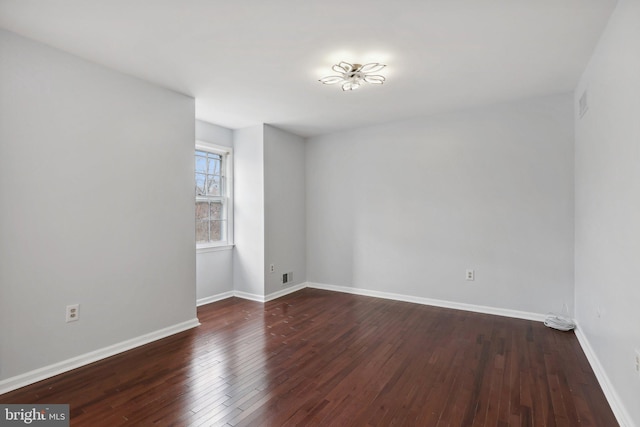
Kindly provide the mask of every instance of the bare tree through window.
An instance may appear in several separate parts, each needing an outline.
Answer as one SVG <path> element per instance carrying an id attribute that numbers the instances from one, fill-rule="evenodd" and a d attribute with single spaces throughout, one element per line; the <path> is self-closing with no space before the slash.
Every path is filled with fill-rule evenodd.
<path id="1" fill-rule="evenodd" d="M 224 176 L 224 159 L 221 154 L 200 150 L 195 150 L 195 187 L 196 207 L 195 211 L 196 219 L 196 243 L 201 244 L 218 242 L 226 239 L 226 214 Z"/>

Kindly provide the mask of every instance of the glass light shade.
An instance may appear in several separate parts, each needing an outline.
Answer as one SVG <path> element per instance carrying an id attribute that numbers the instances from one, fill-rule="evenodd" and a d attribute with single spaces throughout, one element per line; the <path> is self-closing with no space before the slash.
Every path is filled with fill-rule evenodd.
<path id="1" fill-rule="evenodd" d="M 362 65 L 359 70 L 360 71 L 366 74 L 367 73 L 372 73 L 377 72 L 382 70 L 386 65 L 378 63 L 367 63 L 369 64 Z"/>
<path id="2" fill-rule="evenodd" d="M 324 84 L 341 84 L 343 91 L 349 91 L 357 89 L 364 83 L 367 83 L 380 85 L 384 83 L 386 77 L 376 74 L 371 74 L 379 71 L 386 67 L 386 64 L 374 63 L 370 63 L 363 65 L 357 64 L 353 64 L 342 61 L 332 66 L 332 70 L 340 75 L 325 76 L 319 80 Z"/>
<path id="3" fill-rule="evenodd" d="M 343 91 L 347 91 L 359 89 L 360 85 L 358 82 L 353 82 L 349 81 L 351 82 L 345 82 L 342 86 Z"/>
<path id="4" fill-rule="evenodd" d="M 341 76 L 328 76 L 321 79 L 319 81 L 325 84 L 334 84 L 339 83 L 344 81 L 344 78 Z"/>
<path id="5" fill-rule="evenodd" d="M 380 75 L 365 75 L 364 77 L 364 81 L 371 84 L 383 84 L 385 80 L 385 77 Z"/>
<path id="6" fill-rule="evenodd" d="M 345 62 L 340 62 L 339 64 L 335 64 L 332 68 L 332 70 L 337 72 L 340 73 L 348 73 L 352 71 L 353 69 L 353 65 Z"/>

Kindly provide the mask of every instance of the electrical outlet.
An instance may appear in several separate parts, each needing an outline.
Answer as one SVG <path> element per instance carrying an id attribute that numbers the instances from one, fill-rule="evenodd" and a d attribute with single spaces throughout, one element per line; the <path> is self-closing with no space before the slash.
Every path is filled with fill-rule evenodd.
<path id="1" fill-rule="evenodd" d="M 274 273 L 275 272 L 275 268 L 274 264 L 270 264 L 270 273 Z"/>
<path id="2" fill-rule="evenodd" d="M 466 272 L 466 280 L 469 281 L 474 281 L 475 279 L 475 271 L 472 269 L 467 269 Z"/>
<path id="3" fill-rule="evenodd" d="M 640 349 L 636 349 L 635 352 L 635 369 L 638 376 L 640 376 Z"/>
<path id="4" fill-rule="evenodd" d="M 73 322 L 79 320 L 79 304 L 72 304 L 74 305 L 70 305 L 66 306 L 66 322 Z"/>

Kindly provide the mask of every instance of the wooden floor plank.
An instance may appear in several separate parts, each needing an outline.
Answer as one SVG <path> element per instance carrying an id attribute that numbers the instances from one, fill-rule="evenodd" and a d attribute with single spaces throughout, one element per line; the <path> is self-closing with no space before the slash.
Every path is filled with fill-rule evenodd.
<path id="1" fill-rule="evenodd" d="M 0 403 L 70 403 L 72 426 L 306 426 L 482 426 L 617 426 L 615 419 L 573 332 L 553 331 L 536 322 L 312 289 L 305 289 L 264 304 L 231 298 L 198 308 L 201 326 L 0 396 Z"/>

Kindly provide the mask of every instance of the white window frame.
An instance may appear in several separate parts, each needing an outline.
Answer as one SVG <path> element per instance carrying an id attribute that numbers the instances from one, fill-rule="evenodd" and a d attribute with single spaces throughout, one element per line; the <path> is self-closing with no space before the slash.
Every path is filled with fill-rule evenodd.
<path id="1" fill-rule="evenodd" d="M 196 251 L 199 253 L 229 249 L 233 248 L 234 243 L 233 236 L 233 177 L 233 149 L 230 147 L 217 145 L 203 141 L 197 140 L 195 144 L 194 157 L 195 162 L 195 150 L 204 151 L 220 155 L 222 158 L 222 164 L 224 180 L 224 202 L 226 209 L 226 241 L 211 242 L 205 243 L 196 243 Z M 194 193 L 194 209 L 195 207 L 196 197 Z"/>

